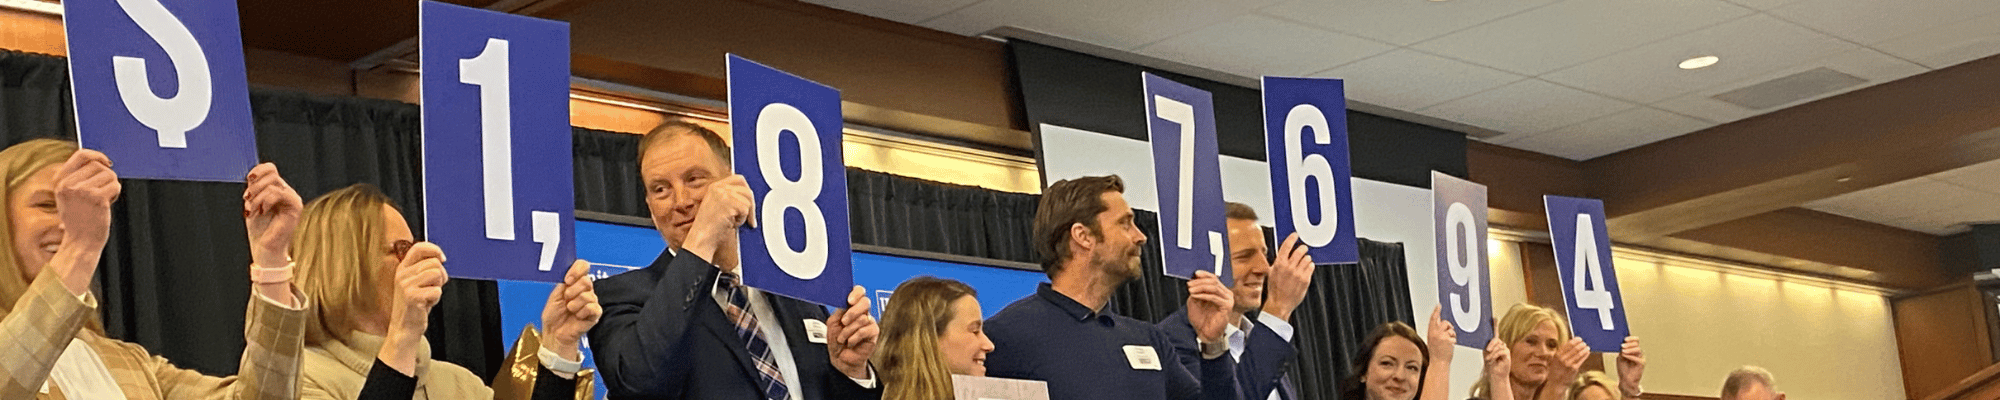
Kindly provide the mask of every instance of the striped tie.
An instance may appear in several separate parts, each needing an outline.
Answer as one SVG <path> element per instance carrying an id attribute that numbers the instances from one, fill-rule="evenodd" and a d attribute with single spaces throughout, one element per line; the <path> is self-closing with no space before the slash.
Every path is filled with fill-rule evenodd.
<path id="1" fill-rule="evenodd" d="M 718 290 L 729 302 L 723 306 L 724 311 L 734 324 L 738 335 L 742 339 L 758 370 L 758 382 L 762 387 L 766 400 L 789 400 L 788 392 L 779 368 L 763 332 L 758 327 L 758 321 L 754 313 L 748 311 L 748 294 L 740 284 L 739 277 L 734 274 L 721 274 Z"/>

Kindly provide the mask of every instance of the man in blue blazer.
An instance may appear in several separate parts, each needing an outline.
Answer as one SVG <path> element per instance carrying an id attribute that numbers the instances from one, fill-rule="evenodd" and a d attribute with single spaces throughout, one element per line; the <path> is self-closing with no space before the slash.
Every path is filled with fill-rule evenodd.
<path id="1" fill-rule="evenodd" d="M 1276 266 L 1267 258 L 1267 245 L 1255 211 L 1245 204 L 1231 202 L 1225 205 L 1235 287 L 1230 288 L 1234 295 L 1234 313 L 1241 316 L 1226 329 L 1232 356 L 1236 358 L 1236 375 L 1245 400 L 1295 400 L 1300 398 L 1286 373 L 1288 365 L 1296 359 L 1296 349 L 1291 342 L 1295 329 L 1289 322 L 1290 315 L 1302 300 L 1311 281 L 1315 267 L 1304 248 L 1296 244 L 1296 233 L 1279 248 Z M 1184 309 L 1162 320 L 1159 325 L 1171 337 L 1184 365 L 1191 371 L 1201 368 L 1188 357 L 1199 351 L 1195 332 Z M 1270 293 L 1268 301 L 1264 297 L 1267 289 Z"/>
<path id="2" fill-rule="evenodd" d="M 881 391 L 868 360 L 875 349 L 878 329 L 868 310 L 870 304 L 857 285 L 846 307 L 831 313 L 818 305 L 741 286 L 736 274 L 735 231 L 752 214 L 752 196 L 742 176 L 729 173 L 728 150 L 719 134 L 693 123 L 673 121 L 654 129 L 639 142 L 640 168 L 652 221 L 672 248 L 648 267 L 595 281 L 595 288 L 605 314 L 588 336 L 611 399 L 793 400 L 878 399 Z"/>

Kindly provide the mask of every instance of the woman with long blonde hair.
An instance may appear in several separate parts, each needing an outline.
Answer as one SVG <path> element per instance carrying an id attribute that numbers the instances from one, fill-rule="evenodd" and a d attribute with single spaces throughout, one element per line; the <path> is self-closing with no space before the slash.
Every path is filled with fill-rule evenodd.
<path id="1" fill-rule="evenodd" d="M 1471 398 L 1491 400 L 1498 389 L 1510 391 L 1516 400 L 1561 400 L 1567 396 L 1570 383 L 1578 377 L 1583 361 L 1593 354 L 1582 340 L 1573 336 L 1564 317 L 1553 309 L 1517 303 L 1495 324 L 1495 339 L 1505 345 L 1512 358 L 1511 373 L 1498 387 L 1491 376 L 1484 376 L 1471 388 Z M 1627 398 L 1637 398 L 1640 392 L 1639 385 L 1645 364 L 1637 337 L 1628 337 L 1624 342 L 1618 363 L 1620 392 Z"/>
<path id="2" fill-rule="evenodd" d="M 140 346 L 105 337 L 96 317 L 96 299 L 88 290 L 108 238 L 112 203 L 122 191 L 108 157 L 94 150 L 79 150 L 73 142 L 38 138 L 0 150 L 0 197 L 7 201 L 0 214 L 9 226 L 0 230 L 0 294 L 0 336 L 10 343 L 0 347 L 0 399 L 295 399 L 306 302 L 291 284 L 292 270 L 285 256 L 300 212 L 298 197 L 270 163 L 256 166 L 246 175 L 244 214 L 252 258 L 250 274 L 254 292 L 245 317 L 245 347 L 237 377 L 209 377 L 195 371 L 178 368 Z"/>
<path id="3" fill-rule="evenodd" d="M 899 285 L 883 310 L 881 337 L 882 350 L 876 352 L 876 361 L 884 386 L 883 400 L 945 400 L 954 398 L 952 375 L 985 376 L 984 359 L 995 347 L 985 335 L 981 312 L 974 289 L 959 281 L 921 275 Z"/>
<path id="4" fill-rule="evenodd" d="M 318 305 L 307 322 L 305 367 L 302 376 L 302 399 L 349 399 L 364 398 L 469 399 L 520 398 L 551 399 L 589 397 L 593 385 L 586 371 L 580 371 L 580 339 L 602 313 L 587 275 L 588 263 L 578 259 L 551 295 L 542 315 L 546 336 L 525 333 L 492 388 L 464 367 L 431 359 L 425 337 L 430 309 L 436 305 L 449 278 L 444 268 L 445 252 L 434 244 L 416 241 L 406 220 L 386 196 L 372 185 L 357 184 L 322 195 L 306 206 L 294 250 L 305 294 Z M 521 352 L 527 347 L 540 350 L 531 357 Z"/>

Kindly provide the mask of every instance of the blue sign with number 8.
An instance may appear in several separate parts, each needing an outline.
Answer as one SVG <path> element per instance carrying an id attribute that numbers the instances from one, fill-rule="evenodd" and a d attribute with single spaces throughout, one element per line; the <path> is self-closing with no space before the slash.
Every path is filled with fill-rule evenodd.
<path id="1" fill-rule="evenodd" d="M 781 295 L 843 308 L 853 283 L 844 162 L 842 158 L 842 122 L 839 91 L 730 54 L 727 58 L 730 119 L 733 142 L 733 167 L 745 177 L 755 199 L 755 229 L 747 226 L 738 231 L 744 284 Z"/>

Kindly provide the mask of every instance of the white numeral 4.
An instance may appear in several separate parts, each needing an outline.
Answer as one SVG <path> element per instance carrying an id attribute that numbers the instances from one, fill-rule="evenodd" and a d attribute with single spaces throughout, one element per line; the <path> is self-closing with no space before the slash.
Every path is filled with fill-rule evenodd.
<path id="1" fill-rule="evenodd" d="M 1615 329 L 1611 314 L 1616 305 L 1605 283 L 1603 266 L 1599 261 L 1597 244 L 1593 220 L 1590 214 L 1578 214 L 1575 238 L 1575 259 L 1571 285 L 1574 291 L 1575 303 L 1579 309 L 1593 309 L 1598 311 L 1601 329 L 1608 331 Z"/>

